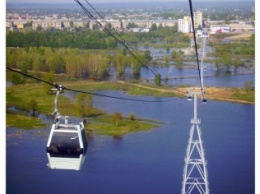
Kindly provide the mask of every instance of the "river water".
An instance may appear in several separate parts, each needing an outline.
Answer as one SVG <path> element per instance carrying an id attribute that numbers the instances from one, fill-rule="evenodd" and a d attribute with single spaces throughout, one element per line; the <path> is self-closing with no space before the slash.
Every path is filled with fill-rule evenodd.
<path id="1" fill-rule="evenodd" d="M 158 67 L 151 67 L 154 72 L 153 72 L 148 68 L 142 67 L 140 71 L 140 80 L 144 83 L 148 83 L 146 82 L 152 83 L 154 82 L 155 72 L 160 74 L 164 78 L 168 78 L 170 79 L 166 82 L 172 86 L 178 87 L 180 85 L 200 85 L 200 80 L 198 75 L 198 71 L 195 62 L 189 64 L 190 66 L 183 69 L 178 69 L 173 65 Z M 204 86 L 221 87 L 236 87 L 240 88 L 244 87 L 244 83 L 251 82 L 254 86 L 255 80 L 254 67 L 248 68 L 240 68 L 236 71 L 233 69 L 231 69 L 231 74 L 227 75 L 223 72 L 217 75 L 216 76 L 217 70 L 212 63 L 204 63 L 205 68 L 203 72 L 204 82 Z M 133 72 L 132 68 L 125 68 L 125 79 L 126 81 L 134 79 Z M 116 75 L 113 72 L 109 79 L 114 81 L 118 79 Z"/>
<path id="2" fill-rule="evenodd" d="M 233 71 L 231 75 L 224 75 L 224 74 L 216 76 L 216 68 L 210 63 L 204 63 L 205 67 L 207 67 L 203 72 L 204 78 L 204 82 L 205 86 L 224 87 L 243 87 L 246 82 L 250 82 L 254 85 L 255 81 L 254 70 L 254 68 L 243 68 L 239 69 L 235 74 Z M 199 85 L 200 83 L 198 72 L 197 68 L 187 68 L 180 70 L 176 69 L 172 64 L 172 66 L 166 67 L 153 67 L 154 70 L 162 75 L 163 78 L 168 77 L 169 79 L 168 83 L 174 86 L 183 85 Z M 150 70 L 146 68 L 142 68 L 140 73 L 141 75 L 141 79 L 149 79 L 153 81 L 154 77 L 154 75 Z"/>
<path id="3" fill-rule="evenodd" d="M 159 194 L 170 193 L 177 194 L 181 193 L 182 175 L 187 144 L 191 125 L 190 120 L 193 116 L 193 103 L 184 99 L 165 97 L 137 97 L 129 96 L 123 92 L 107 91 L 104 94 L 122 97 L 151 100 L 171 100 L 166 102 L 149 103 L 125 101 L 108 98 L 94 97 L 94 105 L 110 113 L 120 112 L 126 116 L 132 113 L 139 117 L 157 120 L 162 122 L 161 126 L 149 131 L 133 133 L 120 137 L 111 137 L 92 134 L 87 136 L 88 142 L 88 148 L 84 164 L 80 171 L 68 170 L 52 170 L 47 167 L 46 145 L 51 126 L 45 128 L 26 131 L 14 128 L 7 128 L 7 134 L 6 145 L 7 149 L 6 158 L 6 188 L 8 194 L 32 193 L 43 194 L 60 194 L 82 193 L 97 194 L 115 194 L 119 193 L 130 194 Z M 255 170 L 254 156 L 255 150 L 254 143 L 255 131 L 255 106 L 251 105 L 225 102 L 209 101 L 205 106 L 198 102 L 198 116 L 201 120 L 202 138 L 205 149 L 211 194 L 254 194 Z"/>

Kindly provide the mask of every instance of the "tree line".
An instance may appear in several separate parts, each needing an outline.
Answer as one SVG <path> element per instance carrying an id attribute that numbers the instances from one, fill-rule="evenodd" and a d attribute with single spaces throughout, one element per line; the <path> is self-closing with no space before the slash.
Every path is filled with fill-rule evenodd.
<path id="1" fill-rule="evenodd" d="M 227 73 L 229 74 L 230 72 L 231 67 L 234 67 L 234 70 L 237 71 L 239 67 L 243 67 L 247 64 L 241 60 L 242 57 L 247 56 L 254 57 L 255 55 L 255 35 L 253 34 L 248 42 L 236 43 L 222 44 L 218 43 L 213 45 L 215 50 L 215 58 L 216 56 L 215 63 L 215 67 L 217 68 L 217 72 L 223 70 Z"/>
<path id="2" fill-rule="evenodd" d="M 72 32 L 70 31 L 53 30 L 51 29 L 44 31 L 35 31 L 15 32 L 9 31 L 6 36 L 6 47 L 41 47 L 64 48 L 94 49 L 113 49 L 117 47 L 117 43 L 115 39 L 104 32 L 99 30 L 92 31 L 92 30 L 85 28 L 77 28 L 77 31 Z M 157 27 L 155 23 L 151 28 L 151 32 L 147 33 L 137 32 L 120 32 L 120 36 L 123 37 L 126 42 L 137 44 L 141 42 L 142 43 L 155 43 L 159 40 L 165 42 L 165 44 L 168 44 L 184 42 L 189 42 L 190 40 L 188 36 L 182 33 L 177 32 L 177 27 L 163 27 L 160 25 Z M 115 35 L 115 33 L 111 31 L 111 33 Z"/>
<path id="3" fill-rule="evenodd" d="M 75 32 L 61 31 L 44 31 L 36 32 L 38 31 L 20 32 L 8 32 L 6 36 L 6 47 L 42 47 L 63 48 L 69 48 L 92 49 L 107 49 L 116 48 L 117 44 L 114 38 L 110 37 L 105 33 L 101 31 L 94 32 L 90 30 L 86 31 Z"/>
<path id="4" fill-rule="evenodd" d="M 56 74 L 67 74 L 71 78 L 76 78 L 95 79 L 102 80 L 107 79 L 109 75 L 114 74 L 120 79 L 124 78 L 126 74 L 126 68 L 131 66 L 133 76 L 139 76 L 142 64 L 138 61 L 131 55 L 127 54 L 126 50 L 121 50 L 108 52 L 102 51 L 90 51 L 78 49 L 66 48 L 56 48 L 58 49 L 47 47 L 28 47 L 24 48 L 6 48 L 6 63 L 7 67 L 18 69 L 21 69 L 22 72 L 26 73 L 30 70 L 39 75 L 42 72 L 52 72 Z M 149 53 L 137 53 L 140 55 L 151 60 Z"/>

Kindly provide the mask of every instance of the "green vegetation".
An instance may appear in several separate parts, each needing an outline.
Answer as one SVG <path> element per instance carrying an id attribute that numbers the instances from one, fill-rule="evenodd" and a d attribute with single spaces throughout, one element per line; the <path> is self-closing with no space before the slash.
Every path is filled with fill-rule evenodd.
<path id="1" fill-rule="evenodd" d="M 46 126 L 46 125 L 42 123 L 40 119 L 33 117 L 26 116 L 22 115 L 12 114 L 8 113 L 6 116 L 6 126 L 9 127 L 16 127 L 24 129 L 32 129 Z"/>
<path id="2" fill-rule="evenodd" d="M 97 130 L 99 133 L 108 135 L 119 136 L 126 134 L 126 133 L 143 130 L 148 130 L 156 127 L 158 123 L 155 124 L 151 121 L 144 121 L 136 118 L 134 114 L 130 114 L 128 118 L 123 118 L 122 113 L 115 113 L 114 115 L 110 116 L 103 112 L 99 110 L 92 107 L 92 103 L 93 97 L 90 95 L 78 95 L 77 100 L 75 103 L 61 95 L 60 94 L 58 101 L 58 108 L 59 112 L 63 115 L 76 116 L 80 116 L 84 115 L 87 116 L 87 121 L 94 121 L 89 124 L 85 127 L 89 130 Z M 7 107 L 13 106 L 21 110 L 28 111 L 28 112 L 33 109 L 38 112 L 44 113 L 48 115 L 53 112 L 54 108 L 53 101 L 54 103 L 55 94 L 47 94 L 44 89 L 44 84 L 39 84 L 30 83 L 26 84 L 23 84 L 7 87 L 6 94 Z M 39 127 L 45 126 L 38 118 L 12 113 L 14 112 L 7 111 L 6 117 L 7 127 L 17 127 L 25 129 L 31 129 Z M 86 82 L 80 82 L 81 87 L 86 85 Z M 98 88 L 102 88 L 102 84 L 98 84 Z M 107 88 L 108 83 L 103 85 Z M 79 82 L 75 82 L 77 86 Z M 85 106 L 82 109 L 82 105 Z"/>
<path id="3" fill-rule="evenodd" d="M 218 44 L 214 46 L 216 54 L 217 55 L 227 54 L 232 55 L 246 55 L 255 56 L 255 45 L 250 42 L 251 43 L 236 43 L 222 44 Z"/>
<path id="4" fill-rule="evenodd" d="M 158 75 L 157 73 L 154 79 L 155 84 L 158 86 L 162 85 L 161 84 L 161 76 L 158 72 Z"/>
<path id="5" fill-rule="evenodd" d="M 25 33 L 19 32 L 8 32 L 6 38 L 7 47 L 42 47 L 63 48 L 70 48 L 93 49 L 100 49 L 115 48 L 117 45 L 116 41 L 112 38 L 108 36 L 105 32 L 99 31 L 95 31 L 87 30 L 79 32 L 57 31 L 43 31 L 39 32 L 35 31 L 23 32 Z"/>
<path id="6" fill-rule="evenodd" d="M 53 81 L 53 74 L 66 75 L 67 79 L 73 79 L 77 78 L 92 79 L 104 80 L 108 77 L 110 68 L 114 67 L 116 73 L 120 78 L 125 76 L 125 67 L 131 66 L 134 70 L 133 74 L 137 76 L 140 72 L 141 64 L 133 57 L 129 55 L 125 54 L 125 51 L 112 51 L 114 55 L 109 54 L 109 50 L 104 53 L 104 51 L 91 51 L 75 49 L 65 48 L 61 48 L 57 49 L 46 47 L 28 47 L 24 48 L 6 48 L 6 59 L 7 67 L 19 69 L 24 73 L 28 73 L 29 71 L 33 71 L 39 78 L 44 77 L 46 81 Z M 19 76 L 15 74 L 11 79 L 12 83 L 17 84 L 24 83 L 24 80 Z"/>
<path id="7" fill-rule="evenodd" d="M 253 83 L 251 82 L 245 82 L 243 88 L 244 89 L 234 89 L 235 91 L 234 98 L 237 99 L 254 103 L 255 101 L 255 87 Z"/>
<path id="8" fill-rule="evenodd" d="M 21 110 L 23 110 L 29 112 L 31 109 L 31 104 L 30 99 L 37 99 L 37 111 L 48 115 L 54 111 L 54 107 L 53 103 L 54 103 L 55 94 L 47 95 L 44 90 L 43 87 L 44 89 L 45 84 L 23 84 L 21 85 L 14 86 L 10 87 L 7 87 L 6 92 L 6 98 L 7 106 L 13 106 Z M 76 114 L 70 108 L 74 106 L 72 102 L 68 99 L 61 95 L 59 97 L 59 111 L 60 111 L 65 115 Z"/>
<path id="9" fill-rule="evenodd" d="M 172 55 L 171 55 L 173 60 L 174 60 L 176 68 L 179 69 L 183 69 L 183 64 L 184 66 L 183 62 L 183 58 L 181 53 L 180 52 L 172 51 Z"/>
<path id="10" fill-rule="evenodd" d="M 87 28 L 78 28 L 75 32 L 54 30 L 40 31 L 11 32 L 11 31 L 7 33 L 6 38 L 7 47 L 40 47 L 63 48 L 93 49 L 113 49 L 117 47 L 117 43 L 113 37 L 111 37 L 102 31 L 96 30 L 93 31 Z M 156 43 L 158 39 L 166 44 L 176 44 L 189 43 L 189 37 L 182 33 L 177 32 L 177 26 L 171 27 L 163 27 L 160 25 L 153 24 L 149 33 L 133 32 L 121 32 L 120 34 L 127 42 L 136 44 L 148 42 L 151 43 Z M 135 23 L 130 23 L 126 28 L 131 28 L 136 27 Z"/>
<path id="11" fill-rule="evenodd" d="M 13 74 L 11 80 L 12 84 L 16 85 L 19 84 L 23 84 L 25 82 L 23 76 L 18 74 Z"/>
<path id="12" fill-rule="evenodd" d="M 255 55 L 255 36 L 256 35 L 252 34 L 249 41 L 238 42 L 234 43 L 226 43 L 224 44 L 219 41 L 211 44 L 215 50 L 214 55 L 210 55 L 215 57 L 215 61 L 214 62 L 217 69 L 217 73 L 224 70 L 224 71 L 227 75 L 231 73 L 230 72 L 231 67 L 234 67 L 235 71 L 237 71 L 239 67 L 245 67 L 253 65 L 248 63 L 252 62 L 251 61 L 251 59 L 254 59 Z M 219 34 L 213 35 L 217 38 L 220 39 L 231 35 L 222 33 L 224 34 Z M 249 60 L 247 61 L 242 61 L 241 58 L 246 58 Z"/>
<path id="13" fill-rule="evenodd" d="M 143 131 L 158 127 L 160 123 L 152 121 L 144 120 L 137 119 L 133 120 L 126 118 L 120 117 L 120 122 L 118 122 L 117 126 L 115 123 L 114 114 L 111 119 L 111 116 L 106 116 L 95 119 L 95 121 L 98 121 L 98 123 L 92 123 L 87 125 L 87 129 L 90 130 L 97 131 L 99 134 L 113 136 L 122 136 L 124 135 L 132 132 Z M 117 113 L 116 115 L 120 115 L 120 112 L 119 114 Z"/>
<path id="14" fill-rule="evenodd" d="M 123 115 L 121 113 L 117 112 L 113 114 L 112 119 L 115 123 L 116 125 L 117 128 L 119 124 L 119 122 L 123 119 Z"/>
<path id="15" fill-rule="evenodd" d="M 255 93 L 254 89 L 252 89 L 249 91 L 248 92 L 245 88 L 244 90 L 234 89 L 235 93 L 234 91 L 234 95 L 233 98 L 241 101 L 249 102 L 254 103 L 255 101 Z"/>
<path id="16" fill-rule="evenodd" d="M 93 107 L 93 95 L 89 94 L 78 93 L 77 95 L 77 99 L 76 106 L 79 114 L 84 117 L 91 115 Z"/>

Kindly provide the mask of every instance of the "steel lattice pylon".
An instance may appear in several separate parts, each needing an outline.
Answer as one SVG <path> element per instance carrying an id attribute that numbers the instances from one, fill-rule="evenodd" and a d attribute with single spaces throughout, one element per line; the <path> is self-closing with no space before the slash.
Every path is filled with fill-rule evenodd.
<path id="1" fill-rule="evenodd" d="M 189 139 L 186 153 L 184 169 L 183 174 L 182 190 L 182 194 L 210 194 L 209 187 L 207 168 L 206 167 L 207 163 L 205 159 L 205 155 L 201 136 L 200 121 L 197 117 L 197 95 L 200 93 L 194 92 L 193 93 L 189 93 L 189 95 L 194 95 L 194 117 L 191 121 L 190 135 Z"/>

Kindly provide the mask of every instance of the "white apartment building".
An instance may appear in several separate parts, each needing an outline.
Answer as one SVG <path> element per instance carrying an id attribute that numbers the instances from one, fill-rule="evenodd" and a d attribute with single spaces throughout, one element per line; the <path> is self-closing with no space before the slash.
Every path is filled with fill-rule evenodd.
<path id="1" fill-rule="evenodd" d="M 109 23 L 113 29 L 121 29 L 121 24 L 120 20 L 115 20 L 111 19 L 109 20 L 105 20 L 108 22 L 106 22 L 103 20 L 98 20 L 99 23 L 103 25 L 101 26 L 105 26 L 103 27 L 107 26 L 107 23 Z M 91 19 L 89 26 L 89 28 L 93 30 L 94 25 L 96 25 L 96 22 L 92 20 Z"/>
<path id="2" fill-rule="evenodd" d="M 182 19 L 178 19 L 178 32 L 188 33 L 192 32 L 192 28 L 191 17 L 189 16 L 184 16 L 184 18 Z M 203 25 L 203 15 L 201 11 L 196 11 L 198 12 L 194 12 L 194 27 L 196 30 L 199 26 L 202 27 Z"/>
<path id="3" fill-rule="evenodd" d="M 123 21 L 118 20 L 114 20 L 110 19 L 111 20 L 107 20 L 106 19 L 107 23 L 102 20 L 97 20 L 103 25 L 101 26 L 106 26 L 108 22 L 110 24 L 112 28 L 119 30 L 123 29 L 127 29 L 126 28 L 129 23 L 133 23 L 139 27 L 140 28 L 149 29 L 155 23 L 158 28 L 161 24 L 162 27 L 172 27 L 176 25 L 176 20 L 121 20 Z M 90 26 L 89 24 L 90 29 L 93 29 L 93 27 L 96 23 L 94 21 L 90 21 Z"/>
<path id="4" fill-rule="evenodd" d="M 68 19 L 62 21 L 63 23 L 63 27 L 66 28 L 70 28 L 75 27 L 79 28 L 80 27 L 84 27 L 86 25 L 87 21 L 85 20 L 66 20 Z"/>
<path id="5" fill-rule="evenodd" d="M 184 18 L 182 19 L 178 19 L 178 32 L 186 33 L 190 33 L 191 31 L 191 20 L 190 16 L 184 16 Z"/>
<path id="6" fill-rule="evenodd" d="M 176 22 L 176 20 L 122 20 L 122 27 L 125 28 L 126 28 L 129 23 L 133 23 L 139 27 L 140 28 L 152 28 L 150 27 L 155 23 L 158 28 L 161 24 L 162 27 L 171 27 L 175 26 Z"/>
<path id="7" fill-rule="evenodd" d="M 62 21 L 60 20 L 53 20 L 49 19 L 51 20 L 47 19 L 49 20 L 34 20 L 32 23 L 32 29 L 35 30 L 38 28 L 36 27 L 40 27 L 44 29 L 50 28 L 52 27 L 57 29 L 61 29 L 62 27 Z"/>

